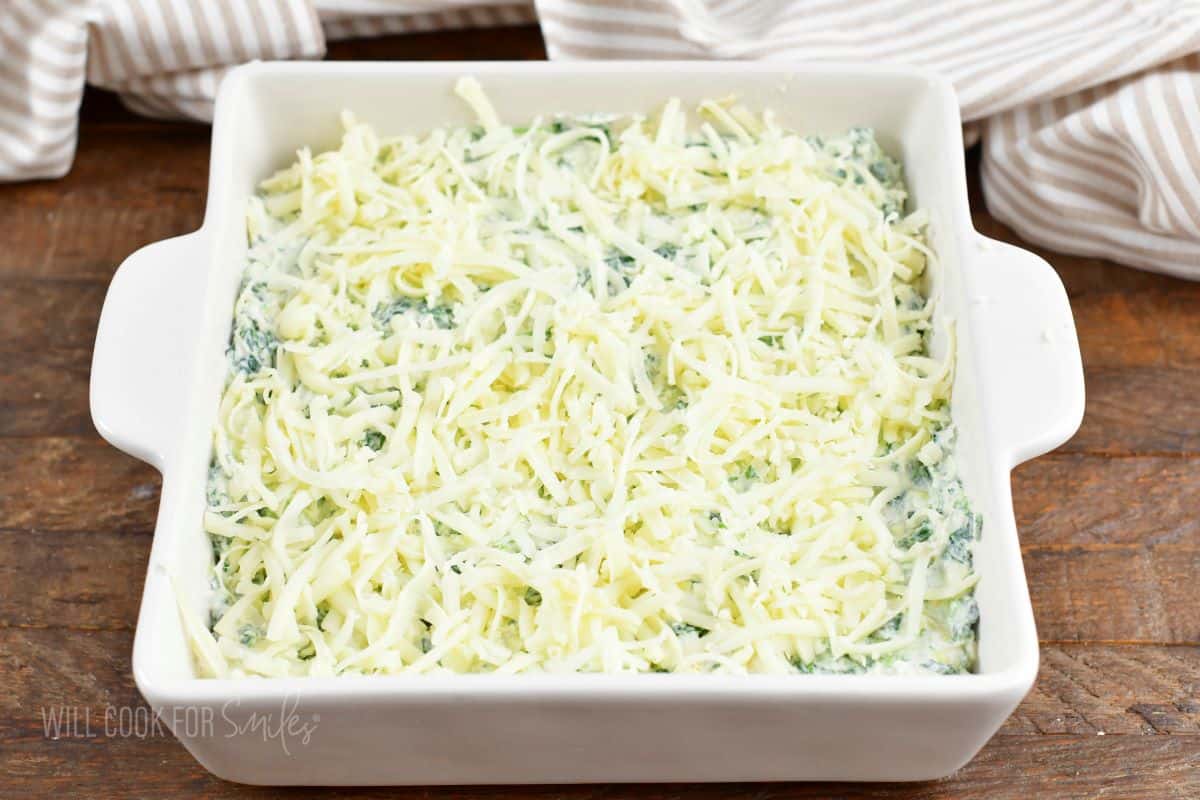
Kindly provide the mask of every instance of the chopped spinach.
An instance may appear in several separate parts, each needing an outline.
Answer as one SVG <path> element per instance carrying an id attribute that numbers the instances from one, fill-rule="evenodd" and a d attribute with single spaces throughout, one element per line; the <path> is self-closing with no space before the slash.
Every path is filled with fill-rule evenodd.
<path id="1" fill-rule="evenodd" d="M 873 632 L 870 638 L 875 641 L 886 641 L 892 639 L 899 633 L 900 627 L 903 621 L 904 614 L 900 613 L 895 615 Z"/>
<path id="2" fill-rule="evenodd" d="M 974 525 L 973 521 L 977 516 L 971 513 L 970 517 L 972 521 L 956 530 L 950 535 L 944 552 L 945 557 L 970 567 L 973 563 L 972 545 L 975 539 Z"/>
<path id="3" fill-rule="evenodd" d="M 426 299 L 414 300 L 408 297 L 400 297 L 390 303 L 378 305 L 372 315 L 376 322 L 381 327 L 386 328 L 391 319 L 398 315 L 411 311 L 415 313 L 422 319 L 431 321 L 438 329 L 451 329 L 455 327 L 454 309 L 448 305 L 442 305 L 430 306 Z"/>
<path id="4" fill-rule="evenodd" d="M 951 634 L 954 639 L 960 641 L 972 638 L 977 634 L 980 615 L 977 602 L 971 595 L 955 600 L 950 607 L 948 619 L 950 624 Z"/>
<path id="5" fill-rule="evenodd" d="M 802 674 L 813 674 L 817 671 L 814 663 L 805 661 L 798 655 L 794 655 L 789 659 L 790 663 L 796 671 Z"/>
<path id="6" fill-rule="evenodd" d="M 654 353 L 644 353 L 644 365 L 647 376 L 652 381 L 658 376 L 660 367 L 660 359 L 658 355 Z"/>
<path id="7" fill-rule="evenodd" d="M 909 478 L 912 484 L 921 487 L 925 487 L 930 484 L 931 476 L 930 470 L 925 464 L 918 460 L 914 459 L 909 463 L 908 470 Z"/>
<path id="8" fill-rule="evenodd" d="M 238 628 L 238 638 L 241 644 L 249 647 L 253 647 L 261 637 L 263 633 L 261 629 L 254 625 L 250 624 L 245 624 Z"/>
<path id="9" fill-rule="evenodd" d="M 278 341 L 271 331 L 262 329 L 256 321 L 239 315 L 236 323 L 228 353 L 231 362 L 236 370 L 248 376 L 255 375 L 263 369 L 275 366 Z"/>
<path id="10" fill-rule="evenodd" d="M 322 495 L 309 505 L 304 514 L 307 520 L 315 524 L 337 513 L 339 509 L 338 505 L 330 498 L 326 495 Z"/>
<path id="11" fill-rule="evenodd" d="M 605 263 L 609 270 L 608 287 L 609 296 L 614 296 L 632 284 L 636 270 L 637 264 L 635 258 L 623 253 L 615 253 L 605 257 Z"/>
<path id="12" fill-rule="evenodd" d="M 219 463 L 215 459 L 210 462 L 208 472 L 206 494 L 207 505 L 211 507 L 223 505 L 230 500 L 222 487 L 225 481 L 225 475 Z"/>
<path id="13" fill-rule="evenodd" d="M 228 538 L 210 534 L 210 546 L 213 557 L 213 564 L 219 563 L 222 557 L 228 548 Z"/>
<path id="14" fill-rule="evenodd" d="M 372 429 L 366 431 L 362 439 L 362 444 L 377 452 L 383 448 L 387 438 L 384 434 L 377 430 Z"/>
<path id="15" fill-rule="evenodd" d="M 704 637 L 710 633 L 709 629 L 683 622 L 677 622 L 670 626 L 677 636 L 695 635 L 698 637 Z"/>
<path id="16" fill-rule="evenodd" d="M 901 548 L 907 550 L 917 543 L 926 541 L 930 539 L 934 531 L 932 525 L 927 521 L 921 524 L 912 534 L 901 539 L 898 544 Z"/>
<path id="17" fill-rule="evenodd" d="M 793 656 L 790 660 L 791 665 L 801 674 L 828 674 L 833 675 L 860 674 L 864 672 L 871 662 L 861 663 L 851 658 L 844 656 L 834 659 L 827 654 L 807 663 L 798 656 Z"/>
<path id="18" fill-rule="evenodd" d="M 760 475 L 751 463 L 735 465 L 735 472 L 728 479 L 735 489 L 740 492 L 748 491 L 752 483 L 759 479 Z"/>

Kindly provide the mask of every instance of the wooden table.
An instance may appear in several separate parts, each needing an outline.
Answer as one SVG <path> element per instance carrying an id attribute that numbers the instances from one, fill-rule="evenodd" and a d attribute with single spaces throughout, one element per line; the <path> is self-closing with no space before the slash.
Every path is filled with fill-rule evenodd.
<path id="1" fill-rule="evenodd" d="M 151 468 L 109 447 L 94 431 L 88 413 L 88 378 L 94 332 L 106 287 L 119 262 L 140 245 L 192 230 L 202 222 L 210 131 L 201 125 L 148 121 L 127 113 L 110 97 L 96 92 L 85 101 L 78 157 L 63 180 L 0 186 L 0 582 L 0 797 L 133 796 L 274 797 L 277 791 L 226 784 L 208 775 L 165 730 L 105 725 L 106 708 L 145 708 L 129 674 L 132 637 L 158 500 L 159 477 Z M 410 791 L 412 797 L 730 797 L 751 793 L 760 797 L 1200 797 L 1200 329 L 1200 286 L 1102 262 L 1039 251 L 1055 266 L 1069 290 L 1083 352 L 1089 398 L 1083 427 L 1071 443 L 1015 471 L 1013 491 L 1025 562 L 1042 643 L 1042 666 L 1036 689 L 978 757 L 950 780 L 917 785 L 608 786 Z M 336 46 L 334 58 L 541 58 L 544 52 L 536 28 L 388 38 Z M 975 225 L 989 236 L 1021 242 L 989 216 L 979 197 L 977 159 L 970 166 Z M 64 707 L 78 714 L 55 741 L 45 732 L 46 712 Z"/>

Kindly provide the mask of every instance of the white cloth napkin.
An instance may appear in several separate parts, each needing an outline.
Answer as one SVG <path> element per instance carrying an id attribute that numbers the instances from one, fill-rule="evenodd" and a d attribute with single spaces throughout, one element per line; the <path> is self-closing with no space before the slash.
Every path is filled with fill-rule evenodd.
<path id="1" fill-rule="evenodd" d="M 543 0 L 529 1 L 427 0 L 9 0 L 0 21 L 0 181 L 62 176 L 71 166 L 84 81 L 119 92 L 129 106 L 145 114 L 207 119 L 220 78 L 229 67 L 251 59 L 320 58 L 327 39 L 452 28 L 540 23 L 551 59 L 684 58 L 868 61 L 915 64 L 940 70 L 955 83 L 971 137 L 983 137 L 983 191 L 990 211 L 1025 238 L 1061 251 L 1115 260 L 1132 266 L 1200 280 L 1200 0 Z"/>

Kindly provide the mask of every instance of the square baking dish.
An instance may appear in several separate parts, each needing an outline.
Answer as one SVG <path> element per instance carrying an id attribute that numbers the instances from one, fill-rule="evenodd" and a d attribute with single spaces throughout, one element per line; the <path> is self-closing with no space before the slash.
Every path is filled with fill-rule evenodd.
<path id="1" fill-rule="evenodd" d="M 1040 257 L 976 234 L 969 217 L 959 113 L 950 83 L 926 71 L 878 66 L 705 62 L 475 63 L 257 63 L 234 70 L 225 80 L 217 101 L 205 222 L 197 232 L 147 246 L 129 257 L 112 279 L 99 325 L 91 381 L 91 411 L 97 428 L 111 444 L 155 466 L 163 475 L 162 496 L 135 639 L 133 667 L 138 688 L 191 753 L 209 770 L 232 781 L 266 784 L 439 784 L 656 781 L 909 780 L 943 777 L 966 763 L 1001 725 L 1034 683 L 1038 664 L 1038 644 L 1012 509 L 1009 480 L 1013 466 L 1062 444 L 1079 427 L 1084 404 L 1081 360 L 1067 296 L 1055 272 Z M 339 112 L 348 109 L 386 135 L 474 121 L 451 87 L 463 75 L 477 75 L 502 116 L 512 122 L 551 112 L 651 112 L 672 95 L 690 104 L 735 93 L 751 108 L 773 108 L 782 123 L 806 133 L 835 133 L 857 124 L 874 127 L 883 146 L 903 161 L 914 204 L 930 212 L 930 240 L 940 259 L 930 276 L 939 314 L 956 320 L 959 358 L 953 400 L 963 484 L 986 523 L 976 550 L 981 615 L 978 674 L 945 676 L 468 675 L 216 680 L 195 677 L 179 601 L 201 619 L 212 554 L 201 524 L 212 428 L 224 379 L 233 303 L 246 257 L 245 203 L 258 181 L 292 162 L 297 147 L 334 147 L 340 135 Z"/>

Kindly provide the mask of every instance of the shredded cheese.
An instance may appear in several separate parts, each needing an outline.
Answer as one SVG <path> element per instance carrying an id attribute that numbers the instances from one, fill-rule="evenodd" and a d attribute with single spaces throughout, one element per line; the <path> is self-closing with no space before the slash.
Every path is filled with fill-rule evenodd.
<path id="1" fill-rule="evenodd" d="M 249 262 L 235 311 L 228 377 L 214 434 L 205 527 L 215 546 L 212 626 L 189 625 L 203 674 L 230 676 L 383 674 L 407 671 L 960 672 L 973 667 L 975 621 L 971 545 L 980 530 L 954 472 L 948 407 L 953 361 L 929 357 L 932 306 L 920 289 L 929 258 L 920 211 L 907 215 L 899 167 L 863 128 L 829 139 L 802 136 L 727 100 L 701 103 L 698 127 L 674 99 L 655 117 L 540 117 L 523 127 L 505 126 L 477 83 L 467 78 L 457 88 L 481 124 L 383 140 L 347 113 L 341 147 L 315 155 L 303 150 L 295 164 L 266 180 L 248 210 Z"/>

